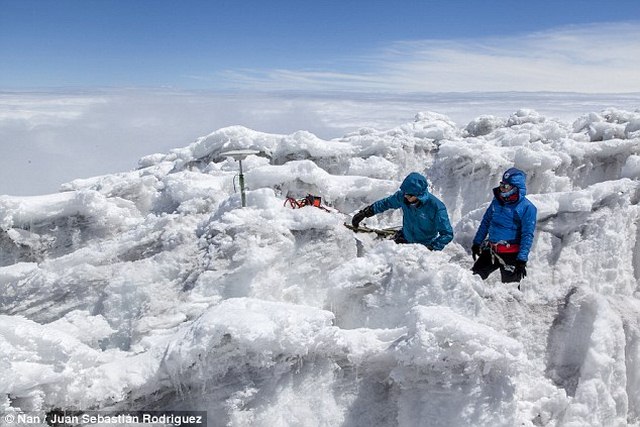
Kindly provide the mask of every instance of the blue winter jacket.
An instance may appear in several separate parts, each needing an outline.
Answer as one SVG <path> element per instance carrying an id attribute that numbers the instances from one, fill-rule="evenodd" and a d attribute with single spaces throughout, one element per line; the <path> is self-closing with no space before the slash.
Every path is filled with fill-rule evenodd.
<path id="1" fill-rule="evenodd" d="M 488 241 L 492 243 L 502 242 L 521 245 L 516 259 L 526 262 L 533 242 L 536 225 L 537 208 L 526 198 L 526 176 L 524 172 L 515 168 L 511 168 L 504 173 L 502 180 L 518 188 L 519 195 L 518 199 L 512 202 L 505 201 L 499 197 L 500 192 L 499 187 L 493 189 L 494 198 L 485 213 L 473 241 L 474 244 L 480 245 L 488 234 Z"/>
<path id="2" fill-rule="evenodd" d="M 435 250 L 442 250 L 453 238 L 453 230 L 450 224 L 445 205 L 436 197 L 428 192 L 428 184 L 426 178 L 419 173 L 413 172 L 407 176 L 401 185 L 400 190 L 392 195 L 372 203 L 373 211 L 376 214 L 392 209 L 403 208 L 403 226 L 402 231 L 405 238 L 409 243 L 419 243 L 427 246 Z M 405 194 L 415 195 L 419 200 L 418 204 L 413 205 L 408 203 L 404 197 Z"/>

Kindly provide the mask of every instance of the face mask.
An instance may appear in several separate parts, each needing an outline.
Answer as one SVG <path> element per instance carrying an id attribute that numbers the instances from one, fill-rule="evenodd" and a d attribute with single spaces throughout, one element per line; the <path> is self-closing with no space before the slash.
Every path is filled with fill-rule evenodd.
<path id="1" fill-rule="evenodd" d="M 506 198 L 516 193 L 517 189 L 518 188 L 509 183 L 502 181 L 499 184 L 499 193 L 501 197 Z"/>
<path id="2" fill-rule="evenodd" d="M 510 190 L 504 191 L 500 191 L 500 196 L 504 198 L 507 198 L 517 193 L 517 189 L 516 187 L 512 187 Z M 499 190 L 503 190 L 502 186 Z"/>

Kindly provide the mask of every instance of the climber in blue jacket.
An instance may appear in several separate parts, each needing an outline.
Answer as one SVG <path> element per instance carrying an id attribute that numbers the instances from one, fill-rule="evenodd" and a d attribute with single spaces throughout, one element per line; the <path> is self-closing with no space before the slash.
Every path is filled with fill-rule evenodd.
<path id="1" fill-rule="evenodd" d="M 536 225 L 537 208 L 526 197 L 526 176 L 524 172 L 515 168 L 509 168 L 503 175 L 499 186 L 493 189 L 494 198 L 484 214 L 481 223 L 473 240 L 472 255 L 475 262 L 472 268 L 473 273 L 479 275 L 484 280 L 495 270 L 500 269 L 502 283 L 519 282 L 526 276 L 526 265 L 533 242 Z"/>
<path id="2" fill-rule="evenodd" d="M 436 197 L 429 193 L 427 179 L 416 171 L 406 177 L 397 192 L 366 207 L 355 214 L 352 220 L 352 225 L 357 228 L 362 220 L 390 209 L 396 209 L 401 208 L 403 212 L 403 228 L 396 233 L 394 239 L 396 243 L 419 243 L 425 245 L 431 250 L 442 250 L 453 238 L 453 230 L 450 223 L 445 205 Z"/>

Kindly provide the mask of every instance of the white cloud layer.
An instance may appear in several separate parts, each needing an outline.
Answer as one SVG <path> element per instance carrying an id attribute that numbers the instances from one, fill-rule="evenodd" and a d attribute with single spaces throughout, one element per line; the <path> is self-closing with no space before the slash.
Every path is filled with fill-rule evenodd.
<path id="1" fill-rule="evenodd" d="M 282 93 L 278 94 L 234 94 L 157 90 L 125 90 L 95 91 L 76 92 L 22 92 L 0 93 L 0 171 L 0 194 L 33 195 L 56 192 L 63 183 L 76 179 L 135 169 L 139 158 L 146 155 L 188 145 L 197 138 L 225 126 L 242 125 L 262 132 L 289 134 L 299 130 L 309 131 L 324 139 L 335 138 L 364 127 L 386 130 L 412 121 L 419 111 L 434 111 L 448 116 L 461 126 L 483 114 L 507 117 L 519 108 L 531 108 L 546 116 L 571 122 L 582 115 L 612 107 L 633 111 L 640 106 L 640 94 L 608 95 L 533 93 L 489 93 L 392 95 L 343 93 L 332 95 Z"/>
<path id="2" fill-rule="evenodd" d="M 216 77 L 231 87 L 249 89 L 286 90 L 343 90 L 400 92 L 533 91 L 553 91 L 595 93 L 624 93 L 640 91 L 640 22 L 572 26 L 530 34 L 506 37 L 451 41 L 429 40 L 398 42 L 368 57 L 353 58 L 353 65 L 357 66 L 359 72 L 347 72 L 340 70 L 298 70 L 284 69 L 262 70 L 230 70 Z"/>

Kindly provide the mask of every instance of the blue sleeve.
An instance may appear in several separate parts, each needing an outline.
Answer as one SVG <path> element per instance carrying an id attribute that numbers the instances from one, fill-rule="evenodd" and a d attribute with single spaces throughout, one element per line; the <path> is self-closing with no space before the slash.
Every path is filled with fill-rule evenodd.
<path id="1" fill-rule="evenodd" d="M 533 243 L 535 230 L 537 221 L 537 208 L 530 202 L 525 206 L 521 216 L 521 225 L 520 248 L 517 259 L 525 262 L 528 260 L 528 256 Z"/>
<path id="2" fill-rule="evenodd" d="M 374 213 L 378 214 L 387 210 L 392 209 L 397 209 L 402 207 L 403 201 L 403 195 L 401 191 L 398 191 L 392 195 L 377 201 L 372 204 Z"/>
<path id="3" fill-rule="evenodd" d="M 480 245 L 484 240 L 488 234 L 489 226 L 491 222 L 493 214 L 495 198 L 485 212 L 482 219 L 481 223 L 473 240 L 473 244 Z"/>
<path id="4" fill-rule="evenodd" d="M 434 250 L 442 250 L 449 242 L 453 240 L 454 234 L 448 216 L 446 208 L 444 206 L 438 210 L 436 217 L 438 236 L 430 245 Z"/>

